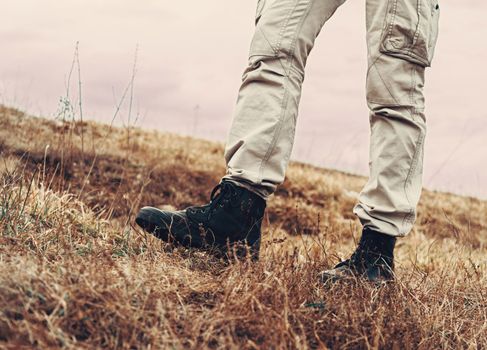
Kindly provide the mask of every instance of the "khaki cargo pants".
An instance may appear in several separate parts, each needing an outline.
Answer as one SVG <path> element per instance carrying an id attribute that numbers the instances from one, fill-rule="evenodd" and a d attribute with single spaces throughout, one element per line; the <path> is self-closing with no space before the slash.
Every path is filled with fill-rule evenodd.
<path id="1" fill-rule="evenodd" d="M 366 95 L 370 113 L 371 136 L 370 149 L 370 178 L 360 195 L 354 211 L 363 225 L 392 236 L 404 236 L 411 230 L 416 217 L 416 207 L 422 190 L 422 170 L 424 141 L 426 131 L 423 93 L 425 68 L 431 64 L 438 32 L 439 9 L 438 0 L 366 0 L 366 14 L 368 61 Z M 239 183 L 266 198 L 283 182 L 293 143 L 299 103 L 307 58 L 323 25 L 346 0 L 259 0 L 256 19 L 256 29 L 251 45 L 248 67 L 244 73 L 233 122 L 226 146 L 225 157 L 227 164 L 227 174 L 224 178 Z"/>

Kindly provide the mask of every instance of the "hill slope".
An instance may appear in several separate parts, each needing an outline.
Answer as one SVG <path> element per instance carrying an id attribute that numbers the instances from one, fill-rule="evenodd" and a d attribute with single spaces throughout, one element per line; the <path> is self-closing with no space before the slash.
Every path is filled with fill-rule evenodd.
<path id="1" fill-rule="evenodd" d="M 350 212 L 365 178 L 295 163 L 291 164 L 286 182 L 269 202 L 264 228 L 264 242 L 259 263 L 237 262 L 229 264 L 198 252 L 172 248 L 138 230 L 132 225 L 134 213 L 142 205 L 182 207 L 207 201 L 209 193 L 224 172 L 221 144 L 172 135 L 135 129 L 122 129 L 99 124 L 52 121 L 28 116 L 16 110 L 0 107 L 0 347 L 87 348 L 106 346 L 112 348 L 368 348 L 481 348 L 487 345 L 487 202 L 449 194 L 424 191 L 420 204 L 418 223 L 409 237 L 399 242 L 397 252 L 397 283 L 381 289 L 355 283 L 322 286 L 316 278 L 319 271 L 334 264 L 353 250 L 361 226 Z"/>

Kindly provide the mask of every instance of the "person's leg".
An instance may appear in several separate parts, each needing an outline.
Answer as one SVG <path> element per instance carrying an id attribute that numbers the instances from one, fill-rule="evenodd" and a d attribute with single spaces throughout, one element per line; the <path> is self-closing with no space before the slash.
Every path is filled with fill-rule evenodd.
<path id="1" fill-rule="evenodd" d="M 241 242 L 250 247 L 252 257 L 258 257 L 261 233 L 260 227 L 266 205 L 265 199 L 282 182 L 293 144 L 294 132 L 306 60 L 317 36 L 325 22 L 345 0 L 259 0 L 256 30 L 252 42 L 248 67 L 245 73 L 225 154 L 229 171 L 212 193 L 210 203 L 199 207 L 191 207 L 181 211 L 165 211 L 150 207 L 141 208 L 136 218 L 137 224 L 161 239 L 196 248 L 227 248 L 231 245 L 233 251 Z M 238 249 L 237 254 L 242 255 L 247 251 Z"/>
<path id="2" fill-rule="evenodd" d="M 251 190 L 265 198 L 274 192 L 277 186 L 283 182 L 293 143 L 299 103 L 307 58 L 323 25 L 345 0 L 260 0 L 257 13 L 255 34 L 251 44 L 248 67 L 244 73 L 232 126 L 229 135 L 224 156 L 227 163 L 227 174 L 223 179 L 234 182 Z"/>
<path id="3" fill-rule="evenodd" d="M 396 236 L 404 236 L 411 230 L 416 217 L 416 207 L 420 197 L 422 186 L 423 149 L 426 131 L 423 90 L 425 78 L 425 67 L 430 66 L 437 38 L 439 11 L 438 0 L 388 0 L 367 0 L 367 39 L 368 51 L 367 100 L 370 111 L 371 137 L 370 148 L 370 178 L 360 195 L 358 204 L 354 209 L 364 226 L 387 235 Z"/>
<path id="4" fill-rule="evenodd" d="M 416 207 L 420 197 L 422 186 L 422 174 L 423 150 L 426 130 L 423 93 L 425 68 L 431 64 L 438 32 L 439 7 L 437 0 L 367 0 L 367 41 L 368 51 L 367 100 L 370 111 L 371 137 L 370 148 L 370 178 L 359 197 L 359 201 L 354 210 L 364 227 L 359 245 L 350 259 L 339 264 L 333 270 L 325 271 L 324 278 L 353 274 L 363 274 L 371 281 L 389 280 L 393 278 L 393 253 L 396 237 L 404 236 L 411 230 L 416 217 Z"/>

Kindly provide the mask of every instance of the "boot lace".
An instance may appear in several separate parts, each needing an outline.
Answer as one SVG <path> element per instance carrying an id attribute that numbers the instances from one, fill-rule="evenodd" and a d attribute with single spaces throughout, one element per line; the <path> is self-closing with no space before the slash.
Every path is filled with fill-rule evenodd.
<path id="1" fill-rule="evenodd" d="M 363 252 L 366 247 L 365 248 L 365 243 L 363 239 L 361 239 L 358 244 L 358 245 L 355 250 L 350 257 L 350 258 L 343 261 L 336 265 L 336 268 L 346 266 L 344 267 L 353 268 L 359 266 L 359 264 L 363 264 Z"/>
<path id="2" fill-rule="evenodd" d="M 380 252 L 374 242 L 366 239 L 362 236 L 360 240 L 358 245 L 353 253 L 350 258 L 338 264 L 337 266 L 346 266 L 350 268 L 360 269 L 364 269 L 374 265 L 381 264 L 390 265 L 387 261 L 387 256 Z"/>
<path id="3" fill-rule="evenodd" d="M 225 181 L 215 186 L 211 193 L 210 198 L 210 203 L 204 206 L 188 208 L 192 211 L 197 212 L 203 213 L 209 212 L 208 220 L 212 214 L 217 208 L 222 207 L 229 203 L 233 203 L 237 197 L 238 192 L 235 185 Z"/>

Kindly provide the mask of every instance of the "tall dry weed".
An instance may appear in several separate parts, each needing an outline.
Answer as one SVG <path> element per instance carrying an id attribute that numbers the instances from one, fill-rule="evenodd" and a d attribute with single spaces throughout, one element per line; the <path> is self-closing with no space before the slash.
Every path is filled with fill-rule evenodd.
<path id="1" fill-rule="evenodd" d="M 261 260 L 257 263 L 219 260 L 203 253 L 168 246 L 132 226 L 133 215 L 141 204 L 179 207 L 207 200 L 206 196 L 224 171 L 221 145 L 193 139 L 132 129 L 128 135 L 126 130 L 89 122 L 51 121 L 31 117 L 0 106 L 0 348 L 192 348 L 305 349 L 309 348 L 480 349 L 487 347 L 487 205 L 485 201 L 425 191 L 421 200 L 418 224 L 410 236 L 399 242 L 397 252 L 397 282 L 382 289 L 355 281 L 325 285 L 319 282 L 318 273 L 351 253 L 360 229 L 358 222 L 349 214 L 364 178 L 292 163 L 287 180 L 270 202 L 265 222 Z M 56 141 L 64 129 L 71 148 L 57 146 Z"/>

